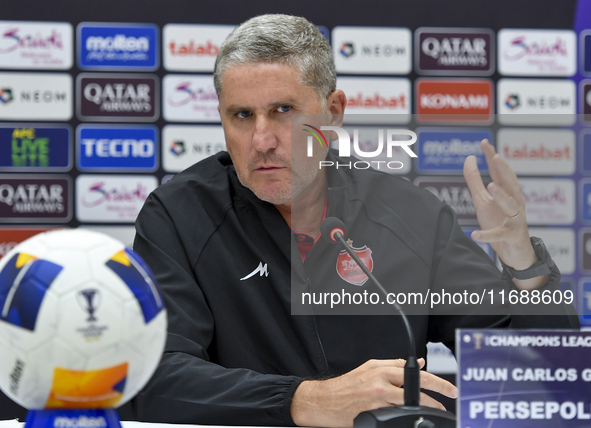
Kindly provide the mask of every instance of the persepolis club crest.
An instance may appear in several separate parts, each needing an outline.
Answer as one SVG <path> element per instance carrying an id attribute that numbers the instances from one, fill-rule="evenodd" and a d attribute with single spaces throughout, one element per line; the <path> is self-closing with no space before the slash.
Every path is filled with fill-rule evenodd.
<path id="1" fill-rule="evenodd" d="M 336 271 L 341 278 L 352 285 L 361 286 L 367 282 L 368 278 L 367 276 L 349 254 L 345 250 L 341 250 L 338 256 L 336 266 Z M 359 258 L 366 265 L 370 272 L 373 272 L 373 265 L 372 250 L 365 246 L 358 248 L 352 247 L 352 241 L 348 239 L 348 243 Z"/>

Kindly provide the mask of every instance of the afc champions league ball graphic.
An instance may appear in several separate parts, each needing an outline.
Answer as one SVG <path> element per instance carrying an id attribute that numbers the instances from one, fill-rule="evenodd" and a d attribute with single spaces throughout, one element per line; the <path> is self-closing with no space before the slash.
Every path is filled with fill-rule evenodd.
<path id="1" fill-rule="evenodd" d="M 161 358 L 166 338 L 167 316 L 162 297 L 153 274 L 139 256 L 118 241 L 106 235 L 81 229 L 52 231 L 37 235 L 19 244 L 0 260 L 0 389 L 10 398 L 27 409 L 97 409 L 118 407 L 133 397 L 149 380 Z"/>

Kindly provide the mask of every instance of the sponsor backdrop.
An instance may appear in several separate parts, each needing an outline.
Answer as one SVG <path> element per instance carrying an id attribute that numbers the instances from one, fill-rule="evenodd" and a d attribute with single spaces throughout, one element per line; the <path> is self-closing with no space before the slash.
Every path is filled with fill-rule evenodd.
<path id="1" fill-rule="evenodd" d="M 405 167 L 395 171 L 452 206 L 467 234 L 477 225 L 470 195 L 461 177 L 463 158 L 474 153 L 482 169 L 487 170 L 477 142 L 488 137 L 519 175 L 528 204 L 527 215 L 533 233 L 543 238 L 564 275 L 563 287 L 574 290 L 582 324 L 591 326 L 591 1 L 566 0 L 558 4 L 549 0 L 501 0 L 473 6 L 468 0 L 434 3 L 426 0 L 356 4 L 305 1 L 271 8 L 262 0 L 222 7 L 219 3 L 181 0 L 135 2 L 124 0 L 102 2 L 22 0 L 3 6 L 0 28 L 0 257 L 32 234 L 58 227 L 87 227 L 110 234 L 130 245 L 133 239 L 133 223 L 148 193 L 178 172 L 225 148 L 212 79 L 213 64 L 221 44 L 237 23 L 260 13 L 279 12 L 306 16 L 316 24 L 332 44 L 340 86 L 348 95 L 348 113 L 356 113 L 352 126 L 360 131 L 360 147 L 370 152 L 381 127 L 407 127 L 418 132 L 415 161 L 400 151 L 396 155 Z M 0 398 L 0 417 L 14 416 L 17 408 Z M 495 258 L 488 245 L 482 248 Z"/>

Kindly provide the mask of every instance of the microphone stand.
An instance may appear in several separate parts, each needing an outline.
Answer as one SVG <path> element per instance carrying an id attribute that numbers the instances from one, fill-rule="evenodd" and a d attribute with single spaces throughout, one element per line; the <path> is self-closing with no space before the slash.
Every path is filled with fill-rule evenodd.
<path id="1" fill-rule="evenodd" d="M 360 413 L 354 420 L 354 428 L 437 428 L 456 428 L 456 416 L 449 412 L 420 405 L 420 369 L 417 362 L 415 341 L 408 318 L 397 303 L 393 301 L 392 305 L 402 318 L 409 341 L 409 353 L 404 369 L 404 405 L 381 408 Z M 348 244 L 341 233 L 337 231 L 333 236 L 337 239 L 348 253 L 355 261 L 363 271 L 378 288 L 386 299 L 388 293 Z"/>

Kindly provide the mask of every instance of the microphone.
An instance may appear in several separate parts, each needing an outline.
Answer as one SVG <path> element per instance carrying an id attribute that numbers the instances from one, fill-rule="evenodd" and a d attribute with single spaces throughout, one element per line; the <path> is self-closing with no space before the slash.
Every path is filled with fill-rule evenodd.
<path id="1" fill-rule="evenodd" d="M 456 428 L 456 416 L 449 412 L 420 405 L 420 369 L 417 361 L 415 339 L 408 318 L 396 301 L 392 305 L 402 318 L 408 338 L 409 347 L 408 354 L 404 370 L 404 406 L 385 407 L 360 413 L 354 420 L 354 428 L 396 428 L 400 427 L 427 428 L 441 427 L 446 428 Z M 388 292 L 369 270 L 345 240 L 346 228 L 343 222 L 335 217 L 328 217 L 322 222 L 320 227 L 321 235 L 326 241 L 332 244 L 340 243 L 343 247 L 383 295 L 387 299 Z"/>

